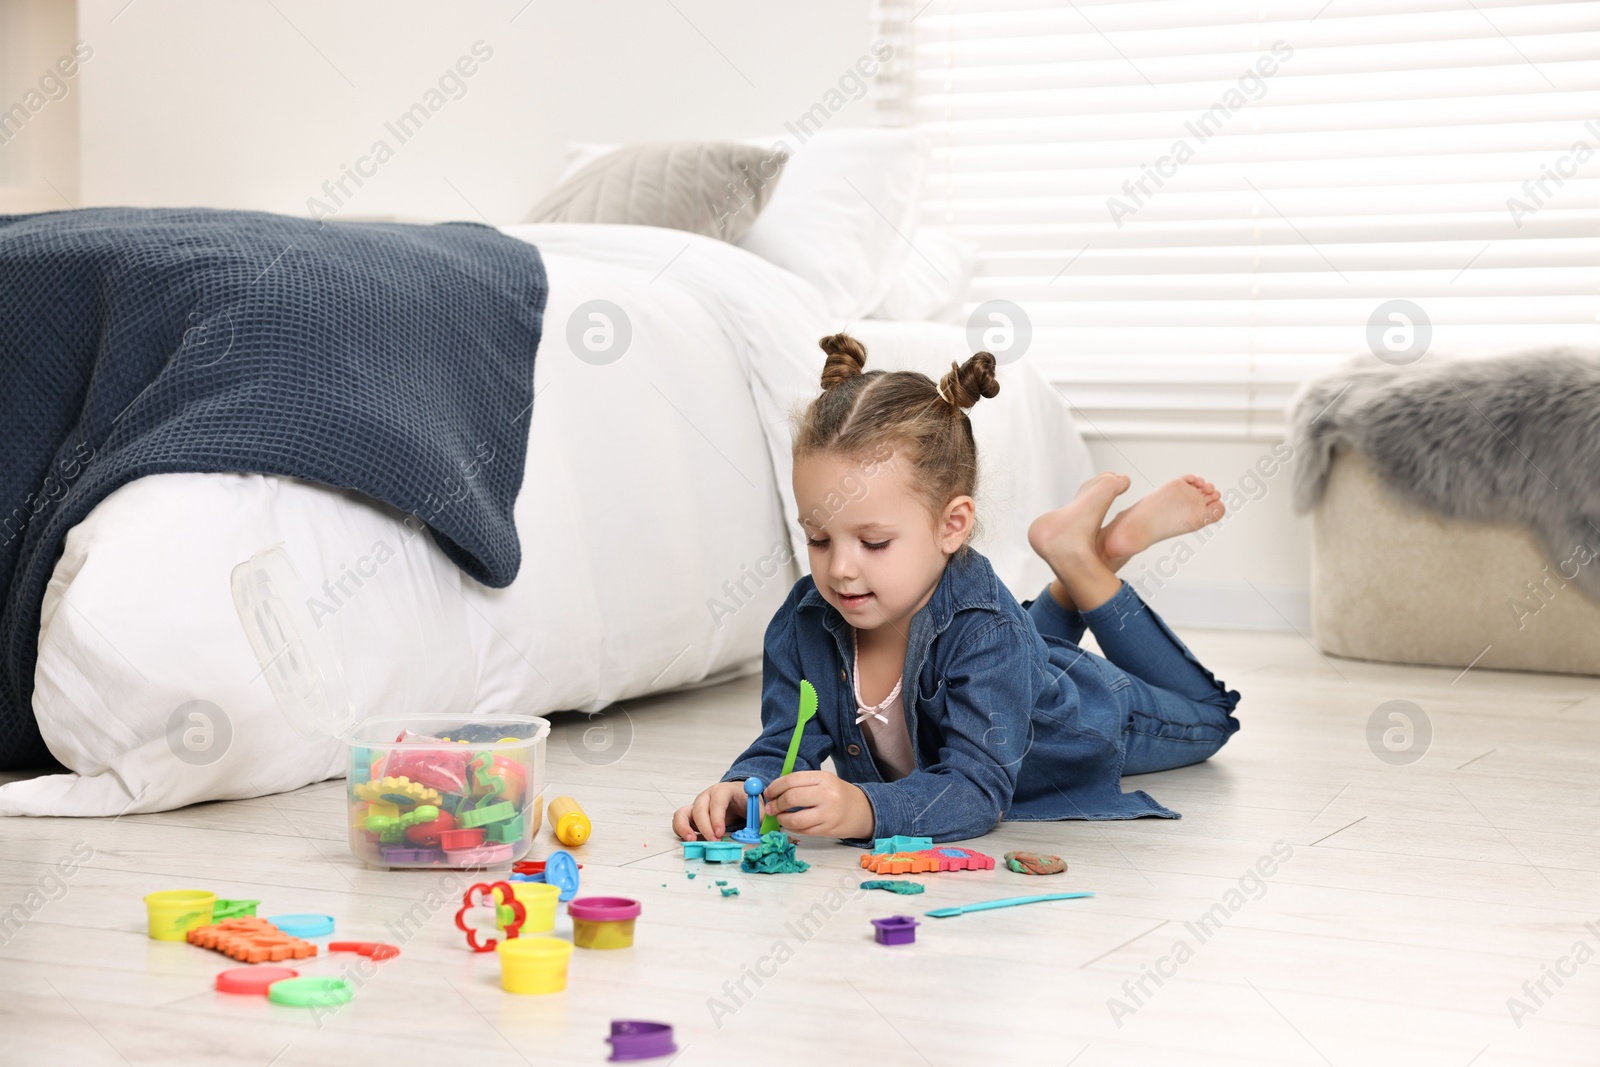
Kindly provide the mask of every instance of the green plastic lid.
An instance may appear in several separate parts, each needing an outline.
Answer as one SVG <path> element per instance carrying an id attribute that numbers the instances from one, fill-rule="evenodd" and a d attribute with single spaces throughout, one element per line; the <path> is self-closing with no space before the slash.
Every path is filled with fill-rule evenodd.
<path id="1" fill-rule="evenodd" d="M 344 979 L 328 977 L 295 977 L 273 982 L 268 988 L 268 998 L 273 1003 L 297 1007 L 331 1007 L 348 1002 L 353 997 L 354 989 L 350 982 Z"/>

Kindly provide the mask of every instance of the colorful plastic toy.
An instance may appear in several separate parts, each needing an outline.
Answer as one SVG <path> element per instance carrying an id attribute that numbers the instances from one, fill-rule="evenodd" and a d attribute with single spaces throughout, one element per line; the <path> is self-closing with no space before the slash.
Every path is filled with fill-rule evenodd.
<path id="1" fill-rule="evenodd" d="M 764 823 L 761 814 L 761 794 L 765 787 L 763 780 L 755 777 L 745 779 L 743 784 L 747 799 L 747 812 L 745 825 L 730 835 L 733 841 L 743 844 L 758 844 L 761 839 L 761 832 L 758 828 Z"/>
<path id="2" fill-rule="evenodd" d="M 396 845 L 402 842 L 412 828 L 426 824 L 435 823 L 444 818 L 452 818 L 433 804 L 422 804 L 409 811 L 394 817 L 369 814 L 365 821 L 364 829 L 368 834 L 375 835 L 380 842 L 387 845 Z M 416 845 L 421 843 L 411 842 Z"/>
<path id="3" fill-rule="evenodd" d="M 485 831 L 481 828 L 448 830 L 441 833 L 439 843 L 440 847 L 447 851 L 459 851 L 478 847 L 484 843 Z"/>
<path id="4" fill-rule="evenodd" d="M 746 852 L 741 861 L 741 870 L 750 873 L 776 874 L 787 873 L 800 873 L 809 869 L 810 864 L 797 858 L 795 846 L 784 832 L 780 830 L 762 835 L 760 845 Z"/>
<path id="5" fill-rule="evenodd" d="M 468 829 L 483 826 L 513 818 L 518 814 L 516 807 L 511 802 L 499 801 L 465 810 L 458 814 L 457 822 L 460 827 Z"/>
<path id="6" fill-rule="evenodd" d="M 926 916 L 939 918 L 952 917 L 972 912 L 1050 901 L 1094 897 L 1094 892 L 1073 892 L 1071 893 L 1050 894 L 1005 898 L 965 905 L 937 909 L 924 913 Z"/>
<path id="7" fill-rule="evenodd" d="M 670 1055 L 677 1050 L 671 1025 L 638 1020 L 612 1020 L 611 1033 L 606 1039 L 613 1049 L 609 1061 L 625 1061 L 654 1058 Z"/>
<path id="8" fill-rule="evenodd" d="M 455 818 L 447 811 L 436 810 L 436 817 L 430 820 L 416 820 L 404 830 L 405 839 L 410 843 L 420 848 L 432 848 L 440 846 L 443 833 L 455 831 Z M 415 817 L 414 811 L 408 818 Z"/>
<path id="9" fill-rule="evenodd" d="M 568 912 L 573 924 L 574 944 L 578 947 L 594 949 L 614 949 L 632 947 L 635 923 L 642 910 L 639 902 L 628 898 L 616 897 L 586 897 L 572 900 L 568 905 Z"/>
<path id="10" fill-rule="evenodd" d="M 380 859 L 384 862 L 395 865 L 415 865 L 436 862 L 444 858 L 444 854 L 436 849 L 421 849 L 396 845 L 380 847 L 379 852 Z"/>
<path id="11" fill-rule="evenodd" d="M 249 966 L 226 970 L 217 974 L 214 987 L 220 992 L 243 995 L 267 995 L 269 986 L 275 982 L 298 977 L 298 972 L 290 968 L 263 966 Z"/>
<path id="12" fill-rule="evenodd" d="M 523 817 L 519 815 L 490 825 L 485 829 L 488 842 L 509 844 L 519 841 L 524 835 Z"/>
<path id="13" fill-rule="evenodd" d="M 915 929 L 919 924 L 918 920 L 909 916 L 893 916 L 871 920 L 871 924 L 875 929 L 875 938 L 878 943 L 885 945 L 897 945 L 914 943 L 915 938 Z"/>
<path id="14" fill-rule="evenodd" d="M 860 865 L 877 874 L 933 873 L 966 870 L 993 870 L 996 863 L 993 858 L 977 851 L 956 846 L 941 846 L 918 851 L 861 855 Z"/>
<path id="15" fill-rule="evenodd" d="M 702 859 L 707 862 L 722 863 L 740 861 L 744 853 L 743 845 L 736 841 L 726 839 L 717 842 L 699 841 L 682 843 L 684 860 L 695 859 Z"/>
<path id="16" fill-rule="evenodd" d="M 496 843 L 481 846 L 476 848 L 443 853 L 451 866 L 461 868 L 485 868 L 511 861 L 514 849 L 510 843 Z"/>
<path id="17" fill-rule="evenodd" d="M 308 958 L 317 955 L 317 945 L 285 934 L 269 921 L 256 917 L 241 917 L 189 930 L 186 939 L 192 944 L 217 951 L 243 962 L 252 963 Z"/>
<path id="18" fill-rule="evenodd" d="M 580 889 L 581 877 L 579 873 L 581 867 L 570 854 L 556 849 L 547 860 L 531 863 L 519 863 L 514 865 L 509 881 L 544 882 L 557 886 L 560 892 L 559 899 L 563 903 L 572 900 Z"/>
<path id="19" fill-rule="evenodd" d="M 1049 855 L 1028 851 L 1014 851 L 1005 853 L 1003 857 L 1007 869 L 1015 873 L 1031 875 L 1048 875 L 1064 873 L 1068 866 L 1059 856 Z"/>
<path id="20" fill-rule="evenodd" d="M 334 920 L 332 916 L 320 914 L 287 914 L 269 917 L 265 920 L 270 923 L 285 935 L 296 938 L 307 939 L 331 935 L 334 930 Z"/>
<path id="21" fill-rule="evenodd" d="M 212 922 L 219 922 L 226 919 L 239 917 L 254 916 L 260 900 L 232 900 L 218 899 L 213 906 L 212 917 Z"/>
<path id="22" fill-rule="evenodd" d="M 804 727 L 817 711 L 818 699 L 814 686 L 807 680 L 802 679 L 800 686 L 800 703 L 795 730 L 792 735 L 780 776 L 785 776 L 792 773 L 797 757 Z M 766 816 L 760 821 L 759 832 L 764 835 L 776 831 L 782 827 L 775 816 Z"/>
<path id="23" fill-rule="evenodd" d="M 380 779 L 354 785 L 351 790 L 356 797 L 369 803 L 382 802 L 392 804 L 404 812 L 420 805 L 432 805 L 436 807 L 441 803 L 440 793 L 435 789 L 412 781 L 405 777 L 386 776 Z"/>
<path id="24" fill-rule="evenodd" d="M 148 936 L 155 940 L 184 941 L 189 932 L 213 923 L 217 898 L 214 892 L 195 890 L 171 890 L 152 893 L 145 896 L 148 918 Z"/>
<path id="25" fill-rule="evenodd" d="M 572 943 L 562 939 L 545 937 L 508 940 L 500 943 L 497 950 L 501 966 L 501 981 L 503 990 L 516 994 L 547 994 L 560 992 L 566 988 L 568 963 L 574 947 Z"/>
<path id="26" fill-rule="evenodd" d="M 493 950 L 503 937 L 509 940 L 517 937 L 526 918 L 525 906 L 516 899 L 515 891 L 510 883 L 500 881 L 490 884 L 478 883 L 468 888 L 463 897 L 463 903 L 455 918 L 456 925 L 466 933 L 468 946 L 475 952 L 487 952 Z M 479 933 L 485 933 L 485 940 L 479 941 Z"/>
<path id="27" fill-rule="evenodd" d="M 883 854 L 903 852 L 912 852 L 930 849 L 934 846 L 932 839 L 928 837 L 897 836 L 875 839 L 871 854 Z"/>
<path id="28" fill-rule="evenodd" d="M 517 762 L 488 752 L 482 752 L 470 764 L 472 796 L 496 798 L 514 802 L 520 798 L 525 788 L 524 772 Z"/>
<path id="29" fill-rule="evenodd" d="M 376 961 L 380 961 L 396 957 L 400 954 L 400 949 L 396 946 L 384 943 L 372 942 L 334 942 L 327 945 L 328 952 L 349 952 L 358 954 Z"/>
<path id="30" fill-rule="evenodd" d="M 547 813 L 555 836 L 561 843 L 569 847 L 579 847 L 588 840 L 592 832 L 592 826 L 588 817 L 576 800 L 569 796 L 560 796 L 550 802 Z"/>
<path id="31" fill-rule="evenodd" d="M 322 1008 L 332 1007 L 348 1002 L 354 995 L 354 986 L 345 979 L 329 977 L 295 977 L 274 982 L 268 987 L 267 996 L 272 1003 L 288 1006 Z"/>

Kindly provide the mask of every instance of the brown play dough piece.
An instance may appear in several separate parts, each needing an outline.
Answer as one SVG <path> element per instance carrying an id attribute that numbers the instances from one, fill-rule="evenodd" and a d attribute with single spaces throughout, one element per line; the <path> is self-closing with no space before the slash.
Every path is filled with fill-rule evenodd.
<path id="1" fill-rule="evenodd" d="M 1064 873 L 1068 866 L 1059 856 L 1049 855 L 1026 851 L 1005 852 L 1004 858 L 1007 868 L 1015 873 L 1033 875 L 1047 875 Z"/>

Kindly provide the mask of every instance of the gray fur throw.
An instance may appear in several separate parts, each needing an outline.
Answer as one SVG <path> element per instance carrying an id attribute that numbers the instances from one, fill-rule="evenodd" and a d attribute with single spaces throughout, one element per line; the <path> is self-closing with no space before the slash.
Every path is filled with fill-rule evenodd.
<path id="1" fill-rule="evenodd" d="M 1471 360 L 1432 360 L 1403 368 L 1363 359 L 1302 387 L 1289 408 L 1289 429 L 1297 460 L 1293 499 L 1297 512 L 1309 511 L 1323 494 L 1335 448 L 1359 450 L 1385 485 L 1410 502 L 1446 518 L 1527 525 L 1553 562 L 1593 556 L 1600 547 L 1600 352 L 1556 348 Z M 1580 567 L 1572 578 L 1592 598 L 1600 600 L 1600 567 Z"/>

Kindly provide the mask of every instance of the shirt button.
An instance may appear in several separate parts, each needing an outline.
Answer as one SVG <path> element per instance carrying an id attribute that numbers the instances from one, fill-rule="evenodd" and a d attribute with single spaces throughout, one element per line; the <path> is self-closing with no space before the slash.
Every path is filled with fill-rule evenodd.
<path id="1" fill-rule="evenodd" d="M 847 749 L 848 754 L 852 756 L 859 756 L 861 751 L 860 747 L 854 744 L 850 744 Z"/>
<path id="2" fill-rule="evenodd" d="M 845 670 L 841 669 L 840 675 L 841 679 L 841 682 L 847 681 L 847 676 Z"/>

